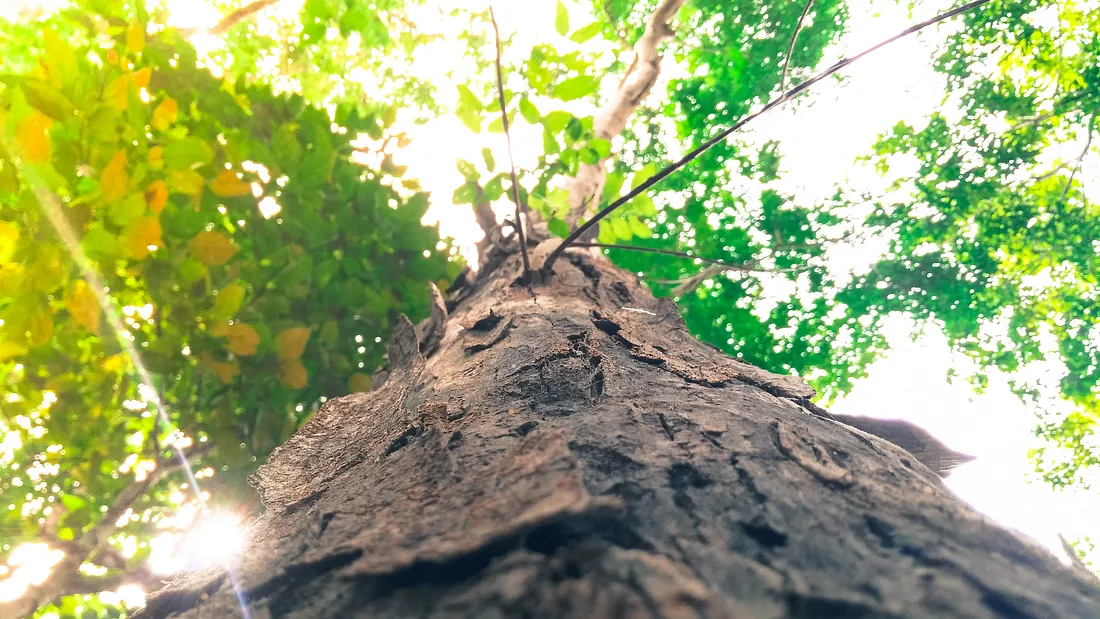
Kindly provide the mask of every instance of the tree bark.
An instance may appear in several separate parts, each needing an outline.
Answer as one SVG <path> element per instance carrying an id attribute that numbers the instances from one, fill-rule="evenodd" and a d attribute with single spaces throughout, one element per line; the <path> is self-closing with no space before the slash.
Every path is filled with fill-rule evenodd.
<path id="1" fill-rule="evenodd" d="M 486 267 L 463 299 L 451 300 L 442 340 L 426 359 L 407 319 L 396 328 L 389 358 L 390 374 L 380 390 L 331 400 L 262 466 L 253 479 L 267 510 L 250 528 L 248 545 L 232 575 L 221 569 L 187 575 L 150 598 L 138 617 L 239 618 L 238 593 L 254 618 L 439 617 L 702 617 L 775 618 L 938 617 L 1084 618 L 1100 616 L 1100 589 L 1096 580 L 1065 567 L 1043 547 L 993 524 L 948 491 L 933 473 L 896 445 L 810 412 L 812 390 L 795 377 L 776 376 L 728 358 L 689 336 L 672 302 L 654 299 L 636 280 L 601 257 L 569 251 L 549 283 L 533 288 L 513 284 L 521 271 L 516 256 Z"/>

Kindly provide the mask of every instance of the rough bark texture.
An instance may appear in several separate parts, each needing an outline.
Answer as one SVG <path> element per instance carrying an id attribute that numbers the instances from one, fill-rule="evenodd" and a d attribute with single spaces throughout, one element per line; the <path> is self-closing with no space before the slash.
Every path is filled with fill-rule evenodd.
<path id="1" fill-rule="evenodd" d="M 989 522 L 950 493 L 932 472 L 891 443 L 810 412 L 802 403 L 813 392 L 796 378 L 776 376 L 730 359 L 688 335 L 672 302 L 655 300 L 631 276 L 598 257 L 573 253 L 558 263 L 554 279 L 534 289 L 514 285 L 519 263 L 514 257 L 481 278 L 465 298 L 452 306 L 438 350 L 425 359 L 411 323 L 399 325 L 390 354 L 391 374 L 379 390 L 329 401 L 254 477 L 268 511 L 251 528 L 247 550 L 232 575 L 220 570 L 188 575 L 151 598 L 139 617 L 240 617 L 235 581 L 255 618 L 449 617 L 869 618 L 873 617 L 1063 619 L 1100 617 L 1100 592 L 1096 580 L 1065 567 L 1047 550 Z"/>

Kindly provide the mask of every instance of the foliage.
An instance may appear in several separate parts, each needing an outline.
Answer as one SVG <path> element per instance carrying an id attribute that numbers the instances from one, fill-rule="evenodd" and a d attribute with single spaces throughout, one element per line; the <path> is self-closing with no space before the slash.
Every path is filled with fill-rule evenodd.
<path id="1" fill-rule="evenodd" d="M 75 9 L 36 24 L 5 24 L 0 114 L 4 137 L 0 160 L 0 378 L 3 382 L 0 496 L 3 549 L 43 535 L 43 524 L 60 540 L 78 539 L 132 479 L 132 471 L 168 463 L 167 445 L 180 437 L 157 426 L 153 399 L 143 391 L 123 342 L 130 342 L 156 381 L 162 407 L 181 433 L 213 445 L 201 462 L 233 473 L 220 476 L 223 499 L 261 456 L 283 441 L 323 398 L 369 388 L 369 374 L 382 363 L 383 337 L 399 312 L 418 318 L 428 305 L 427 281 L 449 282 L 459 267 L 435 230 L 419 224 L 429 200 L 390 158 L 356 145 L 361 134 L 380 142 L 390 134 L 394 106 L 339 104 L 331 117 L 296 95 L 277 95 L 262 86 L 216 79 L 197 65 L 195 49 L 171 30 L 149 35 L 143 14 L 121 23 L 117 14 Z M 133 506 L 136 519 L 115 537 L 147 540 L 181 480 L 158 488 Z M 85 273 L 48 217 L 53 208 L 67 221 L 102 290 Z M 124 333 L 115 334 L 98 294 L 125 320 Z M 381 161 L 379 170 L 361 163 L 372 155 Z"/>

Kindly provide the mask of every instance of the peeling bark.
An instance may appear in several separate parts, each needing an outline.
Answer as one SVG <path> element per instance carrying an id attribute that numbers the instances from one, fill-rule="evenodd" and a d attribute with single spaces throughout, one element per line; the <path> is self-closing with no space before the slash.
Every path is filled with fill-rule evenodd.
<path id="1" fill-rule="evenodd" d="M 615 92 L 592 119 L 595 138 L 610 140 L 622 132 L 633 113 L 649 93 L 659 76 L 662 57 L 657 49 L 665 39 L 672 36 L 671 22 L 685 0 L 662 0 L 650 15 L 646 29 L 633 48 L 635 58 L 629 71 Z M 568 184 L 570 210 L 566 220 L 571 229 L 576 228 L 578 221 L 585 218 L 590 210 L 598 206 L 606 176 L 606 159 L 593 164 L 581 164 L 576 175 Z"/>
<path id="2" fill-rule="evenodd" d="M 399 324 L 390 353 L 390 377 L 379 390 L 331 400 L 261 467 L 254 480 L 267 511 L 250 527 L 248 545 L 231 578 L 221 569 L 188 575 L 154 596 L 137 616 L 143 619 L 240 617 L 235 581 L 254 618 L 447 617 L 888 618 L 1087 618 L 1100 616 L 1100 588 L 1092 577 L 1066 567 L 1047 550 L 991 523 L 948 491 L 935 474 L 898 446 L 840 423 L 805 404 L 813 391 L 793 377 L 776 376 L 735 361 L 691 337 L 669 300 L 656 300 L 633 277 L 600 257 L 570 251 L 551 280 L 533 288 L 514 284 L 522 269 L 516 256 L 482 273 L 447 317 L 437 351 L 425 355 L 412 324 Z"/>

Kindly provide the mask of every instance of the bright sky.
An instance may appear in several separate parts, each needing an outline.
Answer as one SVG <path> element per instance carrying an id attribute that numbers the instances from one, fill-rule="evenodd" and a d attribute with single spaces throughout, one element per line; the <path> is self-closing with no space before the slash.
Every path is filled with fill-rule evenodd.
<path id="1" fill-rule="evenodd" d="M 951 367 L 964 374 L 970 362 L 948 350 L 941 335 L 932 329 L 914 341 L 910 339 L 911 324 L 899 318 L 890 329 L 891 354 L 871 368 L 870 375 L 831 410 L 842 413 L 909 419 L 923 426 L 951 446 L 979 458 L 958 470 L 947 482 L 954 491 L 995 520 L 1020 530 L 1059 552 L 1058 532 L 1072 539 L 1088 535 L 1100 540 L 1100 525 L 1092 515 L 1100 513 L 1100 494 L 1079 492 L 1056 492 L 1043 483 L 1025 483 L 1031 467 L 1026 450 L 1039 444 L 1032 434 L 1036 418 L 1008 389 L 1006 377 L 993 373 L 986 394 L 976 396 L 967 383 L 949 384 L 945 376 Z M 868 188 L 881 187 L 882 180 L 855 165 L 854 159 L 867 153 L 876 136 L 901 119 L 917 121 L 942 104 L 943 85 L 928 65 L 931 51 L 940 32 L 904 40 L 865 58 L 844 73 L 849 77 L 843 86 L 823 81 L 800 107 L 782 109 L 760 120 L 747 135 L 753 141 L 780 140 L 787 188 L 804 204 L 828 196 L 845 178 Z M 485 141 L 474 137 L 456 118 L 446 117 L 409 131 L 414 143 L 398 157 L 436 198 L 426 219 L 440 222 L 442 234 L 456 237 L 468 257 L 481 234 L 468 207 L 450 205 L 448 196 L 463 181 L 454 164 L 457 158 L 478 162 Z M 943 0 L 922 3 L 913 19 L 895 2 L 875 0 L 865 9 L 853 8 L 848 33 L 827 59 L 827 63 L 859 50 L 951 4 Z M 524 44 L 547 40 L 561 46 L 563 40 L 552 32 L 554 1 L 502 2 L 495 8 L 503 32 L 514 32 Z M 240 537 L 234 515 L 208 514 L 183 547 L 234 548 Z M 211 26 L 220 15 L 203 0 L 166 0 L 180 27 Z M 441 77 L 462 57 L 456 41 L 444 39 L 421 53 L 418 63 L 436 70 Z M 520 123 L 513 133 L 518 166 L 533 169 L 541 135 Z M 179 567 L 227 559 L 174 553 L 174 542 L 158 552 L 164 565 Z M 874 259 L 873 243 L 834 257 L 843 264 L 857 267 Z M 0 0 L 0 14 L 23 5 L 55 4 L 57 0 Z M 282 0 L 277 9 L 292 16 L 303 0 Z M 574 28 L 589 20 L 576 3 L 570 11 Z M 1034 368 L 1035 373 L 1057 378 L 1058 366 Z M 502 136 L 493 147 L 497 161 L 505 161 Z M 3 588 L 13 583 L 0 581 L 0 597 L 14 593 Z M 443 87 L 441 98 L 455 95 Z M 476 5 L 475 0 L 460 0 L 463 5 Z"/>

